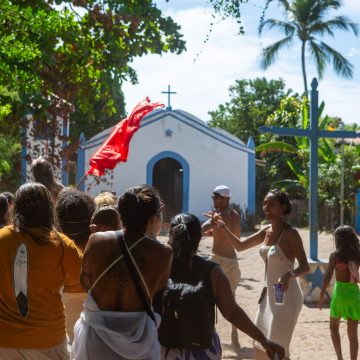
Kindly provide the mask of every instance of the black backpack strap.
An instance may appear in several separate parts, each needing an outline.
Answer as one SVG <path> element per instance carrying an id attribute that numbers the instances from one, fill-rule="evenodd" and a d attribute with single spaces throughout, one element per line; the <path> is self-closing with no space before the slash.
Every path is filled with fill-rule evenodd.
<path id="1" fill-rule="evenodd" d="M 136 288 L 137 292 L 141 299 L 145 308 L 145 310 L 149 316 L 154 322 L 156 324 L 155 316 L 147 300 L 143 286 L 141 284 L 141 280 L 138 272 L 133 262 L 129 253 L 129 249 L 125 243 L 125 240 L 122 231 L 116 231 L 115 233 L 119 243 L 126 263 L 131 277 Z"/>

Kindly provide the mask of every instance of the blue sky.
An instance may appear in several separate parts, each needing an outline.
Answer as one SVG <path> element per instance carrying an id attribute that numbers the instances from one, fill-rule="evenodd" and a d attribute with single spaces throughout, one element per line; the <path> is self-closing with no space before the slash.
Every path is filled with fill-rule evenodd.
<path id="1" fill-rule="evenodd" d="M 288 87 L 299 93 L 303 92 L 300 57 L 300 44 L 296 41 L 285 51 L 281 52 L 277 62 L 265 72 L 259 68 L 259 59 L 261 44 L 266 45 L 279 40 L 281 35 L 275 31 L 268 31 L 259 39 L 257 29 L 262 11 L 261 6 L 265 0 L 253 0 L 243 6 L 242 16 L 246 34 L 238 35 L 236 21 L 217 19 L 209 40 L 204 47 L 203 44 L 210 27 L 212 10 L 205 0 L 160 0 L 156 2 L 163 13 L 173 18 L 182 28 L 182 32 L 187 43 L 187 51 L 180 55 L 168 54 L 162 55 L 147 55 L 134 61 L 132 65 L 137 72 L 139 81 L 137 85 L 125 84 L 124 88 L 128 113 L 138 101 L 148 95 L 151 100 L 167 102 L 166 94 L 161 94 L 170 83 L 172 90 L 178 93 L 171 98 L 172 109 L 183 109 L 206 121 L 210 119 L 209 112 L 230 99 L 228 89 L 238 79 L 251 79 L 264 76 L 269 79 L 283 78 Z M 360 37 L 356 37 L 351 33 L 338 31 L 334 39 L 327 37 L 322 39 L 349 59 L 354 66 L 354 78 L 350 80 L 343 79 L 336 76 L 330 63 L 319 85 L 319 99 L 325 101 L 325 113 L 332 116 L 339 116 L 347 123 L 356 123 L 360 125 L 360 109 L 356 106 L 360 99 Z M 353 21 L 360 24 L 360 0 L 343 0 L 343 6 L 338 13 L 347 16 Z M 282 18 L 282 13 L 274 0 L 265 17 Z M 307 64 L 308 83 L 317 74 L 309 58 Z"/>

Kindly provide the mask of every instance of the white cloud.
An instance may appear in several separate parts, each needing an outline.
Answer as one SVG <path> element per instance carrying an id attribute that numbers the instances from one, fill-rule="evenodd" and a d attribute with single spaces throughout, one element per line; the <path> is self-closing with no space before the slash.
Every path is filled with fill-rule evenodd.
<path id="1" fill-rule="evenodd" d="M 359 53 L 360 55 L 360 53 L 359 49 L 355 48 L 350 48 L 350 49 L 346 56 L 349 57 L 353 57 L 358 55 Z"/>
<path id="2" fill-rule="evenodd" d="M 353 16 L 357 16 L 360 15 L 360 1 L 358 0 L 343 0 L 343 5 L 341 8 L 342 13 L 347 14 L 349 14 L 349 17 L 352 18 Z"/>
<path id="3" fill-rule="evenodd" d="M 138 85 L 125 84 L 124 88 L 128 113 L 140 99 L 148 96 L 154 101 L 167 101 L 167 96 L 160 92 L 167 90 L 167 84 L 171 85 L 172 90 L 178 93 L 171 98 L 171 107 L 185 110 L 204 120 L 209 120 L 208 111 L 215 110 L 219 104 L 229 101 L 228 89 L 238 79 L 244 78 L 249 79 L 257 77 L 278 78 L 283 78 L 287 86 L 300 93 L 303 91 L 303 83 L 300 60 L 300 45 L 296 42 L 290 47 L 281 52 L 277 62 L 265 72 L 259 69 L 260 41 L 257 35 L 248 34 L 244 36 L 237 35 L 237 26 L 235 22 L 229 20 L 216 23 L 209 40 L 203 48 L 203 44 L 210 27 L 211 17 L 208 10 L 201 8 L 194 8 L 169 13 L 182 27 L 182 32 L 187 42 L 187 52 L 180 55 L 166 54 L 162 56 L 150 55 L 135 60 L 133 66 L 137 72 L 139 81 Z M 352 110 L 360 97 L 360 77 L 359 73 L 360 61 L 355 64 L 356 79 L 349 81 L 339 79 L 333 74 L 330 66 L 325 75 L 325 80 L 319 83 L 320 98 L 326 101 L 326 113 L 342 117 L 346 122 L 356 122 L 360 125 L 360 113 Z M 268 31 L 262 39 L 264 45 L 279 39 L 279 34 L 273 34 Z M 308 84 L 316 74 L 313 65 L 307 60 Z M 353 54 L 352 61 L 359 59 L 357 47 L 348 46 L 347 54 Z M 195 63 L 194 58 L 203 49 Z M 356 37 L 353 44 L 358 43 Z M 360 5 L 360 0 L 355 1 Z"/>

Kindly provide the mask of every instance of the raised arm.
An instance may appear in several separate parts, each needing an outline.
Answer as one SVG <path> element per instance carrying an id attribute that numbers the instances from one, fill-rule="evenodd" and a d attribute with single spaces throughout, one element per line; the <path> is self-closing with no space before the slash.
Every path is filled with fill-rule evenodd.
<path id="1" fill-rule="evenodd" d="M 334 254 L 332 253 L 329 258 L 328 266 L 325 273 L 321 290 L 319 299 L 318 306 L 321 311 L 322 307 L 323 301 L 324 299 L 324 295 L 329 284 L 333 275 L 334 270 L 335 268 L 336 258 Z"/>
<path id="2" fill-rule="evenodd" d="M 228 236 L 227 237 L 228 241 L 230 241 L 235 250 L 239 252 L 242 251 L 249 249 L 262 243 L 265 237 L 266 229 L 262 229 L 258 231 L 250 236 L 242 240 L 233 233 L 231 231 L 224 223 L 224 227 L 220 226 L 221 229 L 222 227 L 222 231 L 226 232 Z"/>
<path id="3" fill-rule="evenodd" d="M 281 360 L 284 356 L 284 350 L 280 345 L 276 344 L 265 338 L 264 334 L 259 330 L 240 306 L 238 306 L 232 294 L 229 282 L 221 267 L 216 266 L 212 271 L 211 276 L 213 292 L 217 305 L 221 313 L 224 317 L 227 320 L 240 330 L 253 339 L 259 342 L 263 346 L 266 351 L 268 356 L 272 359 L 276 352 Z"/>
<path id="4" fill-rule="evenodd" d="M 201 229 L 202 227 L 202 233 L 204 236 L 209 235 L 209 234 L 212 230 L 214 226 L 213 222 L 211 218 L 208 219 L 208 220 L 203 223 Z M 209 214 L 211 213 L 207 213 L 205 214 Z"/>
<path id="5" fill-rule="evenodd" d="M 243 240 L 240 239 L 240 222 L 238 228 L 235 230 L 239 235 L 238 235 L 231 231 L 231 230 L 223 220 L 220 214 L 215 212 L 204 213 L 204 215 L 210 218 L 206 223 L 209 223 L 218 228 L 226 234 L 226 239 L 231 242 L 232 247 L 237 251 L 243 251 L 253 247 L 262 243 L 265 237 L 267 228 L 263 228 L 252 235 L 248 237 Z"/>

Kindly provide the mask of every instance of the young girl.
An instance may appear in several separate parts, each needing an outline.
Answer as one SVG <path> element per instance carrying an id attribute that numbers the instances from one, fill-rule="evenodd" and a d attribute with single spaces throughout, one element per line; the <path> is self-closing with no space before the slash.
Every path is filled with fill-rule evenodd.
<path id="1" fill-rule="evenodd" d="M 92 216 L 90 223 L 90 231 L 93 233 L 98 232 L 109 231 L 113 231 L 120 230 L 121 228 L 120 214 L 118 212 L 113 206 L 99 206 L 95 211 Z"/>
<path id="2" fill-rule="evenodd" d="M 319 301 L 319 308 L 321 310 L 325 292 L 335 270 L 336 281 L 331 301 L 330 310 L 330 331 L 333 344 L 338 360 L 342 360 L 341 342 L 340 338 L 339 329 L 341 317 L 347 320 L 347 329 L 350 345 L 350 352 L 351 360 L 356 360 L 358 353 L 358 339 L 357 335 L 358 321 L 360 318 L 360 291 L 357 282 L 359 282 L 360 248 L 359 238 L 352 227 L 348 226 L 341 226 L 335 230 L 334 235 L 336 250 L 331 253 L 327 270 L 324 278 Z"/>

